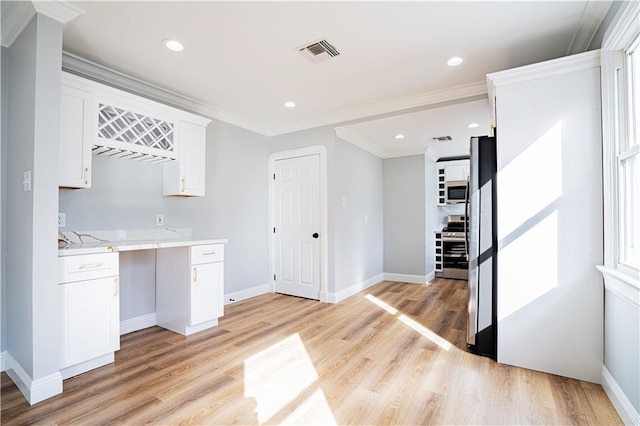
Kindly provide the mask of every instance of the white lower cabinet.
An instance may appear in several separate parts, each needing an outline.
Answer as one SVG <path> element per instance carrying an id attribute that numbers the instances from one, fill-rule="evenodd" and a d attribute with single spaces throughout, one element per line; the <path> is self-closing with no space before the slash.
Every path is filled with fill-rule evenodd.
<path id="1" fill-rule="evenodd" d="M 219 317 L 224 315 L 224 245 L 218 244 L 186 247 L 167 248 L 157 249 L 156 285 L 156 315 L 158 325 L 165 328 L 184 335 L 188 335 L 217 325 Z"/>
<path id="2" fill-rule="evenodd" d="M 59 291 L 61 343 L 60 350 L 60 367 L 63 378 L 67 378 L 112 362 L 114 358 L 114 352 L 119 349 L 119 296 L 118 253 L 69 256 L 59 258 Z"/>

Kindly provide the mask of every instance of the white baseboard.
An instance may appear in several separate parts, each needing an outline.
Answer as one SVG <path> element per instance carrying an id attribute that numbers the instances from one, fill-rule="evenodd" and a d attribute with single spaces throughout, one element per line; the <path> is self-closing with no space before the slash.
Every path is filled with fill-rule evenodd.
<path id="1" fill-rule="evenodd" d="M 254 297 L 271 292 L 271 282 L 266 284 L 260 285 L 241 290 L 235 292 L 229 293 L 224 295 L 224 304 L 226 305 L 234 303 Z"/>
<path id="2" fill-rule="evenodd" d="M 5 361 L 7 354 L 6 350 L 2 352 L 0 352 L 0 372 L 3 372 L 7 370 L 6 365 L 6 361 Z"/>
<path id="3" fill-rule="evenodd" d="M 143 329 L 157 325 L 156 313 L 151 313 L 126 320 L 120 321 L 120 335 L 128 334 L 129 333 Z"/>
<path id="4" fill-rule="evenodd" d="M 11 354 L 7 352 L 3 352 L 3 356 L 5 371 L 21 392 L 31 406 L 32 405 L 56 395 L 62 393 L 63 388 L 62 381 L 62 377 L 59 371 L 38 379 L 34 380 L 30 377 L 19 363 L 15 360 Z"/>
<path id="5" fill-rule="evenodd" d="M 625 425 L 640 425 L 640 414 L 635 409 L 604 364 L 601 369 L 601 382 L 602 386 Z"/>
<path id="6" fill-rule="evenodd" d="M 425 284 L 431 280 L 435 278 L 435 272 L 432 272 L 427 275 L 413 275 L 392 273 L 388 273 L 384 272 L 384 280 L 404 283 L 421 284 Z"/>
<path id="7" fill-rule="evenodd" d="M 320 295 L 321 301 L 329 303 L 338 303 L 353 295 L 370 287 L 384 280 L 383 274 L 379 274 L 369 278 L 361 282 L 351 286 L 338 292 L 332 293 L 328 292 Z"/>
<path id="8" fill-rule="evenodd" d="M 114 352 L 110 353 L 69 367 L 63 368 L 60 372 L 64 381 L 69 378 L 100 367 L 114 362 L 115 358 Z"/>

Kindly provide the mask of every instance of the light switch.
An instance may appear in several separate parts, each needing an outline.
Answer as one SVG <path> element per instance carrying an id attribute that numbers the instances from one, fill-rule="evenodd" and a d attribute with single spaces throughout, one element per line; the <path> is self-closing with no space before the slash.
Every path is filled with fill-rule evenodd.
<path id="1" fill-rule="evenodd" d="M 58 215 L 58 227 L 61 228 L 66 227 L 66 214 L 62 212 L 59 212 Z"/>
<path id="2" fill-rule="evenodd" d="M 156 217 L 156 226 L 164 226 L 164 215 L 162 214 L 157 214 Z"/>

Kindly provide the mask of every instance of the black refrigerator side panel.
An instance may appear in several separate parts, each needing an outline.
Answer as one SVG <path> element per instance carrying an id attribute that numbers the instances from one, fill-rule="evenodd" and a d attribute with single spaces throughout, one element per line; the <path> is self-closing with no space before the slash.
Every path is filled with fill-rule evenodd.
<path id="1" fill-rule="evenodd" d="M 479 146 L 481 165 L 479 169 L 479 178 L 481 187 L 486 185 L 487 190 L 490 190 L 490 205 L 491 217 L 489 229 L 484 229 L 481 231 L 490 233 L 486 236 L 490 239 L 490 248 L 487 252 L 487 256 L 491 258 L 484 261 L 491 262 L 491 279 L 483 282 L 480 285 L 491 287 L 484 292 L 481 292 L 489 295 L 486 301 L 486 307 L 491 311 L 486 313 L 491 316 L 491 325 L 478 331 L 478 353 L 496 359 L 497 355 L 497 235 L 497 204 L 496 200 L 497 190 L 496 178 L 497 174 L 496 143 L 496 137 L 487 137 L 481 139 Z M 484 260 L 484 256 L 481 255 L 480 263 Z"/>
<path id="2" fill-rule="evenodd" d="M 495 137 L 479 137 L 475 146 L 475 164 L 478 171 L 473 175 L 478 181 L 473 185 L 477 190 L 476 201 L 478 205 L 475 213 L 477 232 L 475 257 L 472 261 L 474 270 L 475 284 L 475 305 L 476 313 L 475 318 L 476 326 L 475 344 L 469 346 L 472 351 L 495 359 L 497 354 L 497 290 L 497 237 L 496 170 L 497 163 Z"/>

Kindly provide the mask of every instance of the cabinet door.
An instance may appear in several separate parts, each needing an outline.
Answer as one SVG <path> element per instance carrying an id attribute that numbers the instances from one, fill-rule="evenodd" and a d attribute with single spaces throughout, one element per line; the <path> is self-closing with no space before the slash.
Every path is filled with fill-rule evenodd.
<path id="1" fill-rule="evenodd" d="M 468 167 L 463 165 L 455 165 L 451 166 L 446 166 L 445 171 L 445 180 L 449 182 L 450 181 L 463 181 L 468 179 Z"/>
<path id="2" fill-rule="evenodd" d="M 191 288 L 189 325 L 192 326 L 208 321 L 216 319 L 223 315 L 223 290 L 223 283 L 224 267 L 222 262 L 202 264 L 192 266 Z"/>
<path id="3" fill-rule="evenodd" d="M 163 195 L 168 196 L 204 196 L 205 188 L 205 168 L 206 146 L 206 128 L 186 121 L 179 122 L 179 136 L 177 141 L 178 147 L 178 160 L 163 164 Z"/>
<path id="4" fill-rule="evenodd" d="M 206 130 L 204 127 L 187 122 L 180 122 L 180 136 L 179 143 L 181 178 L 181 191 L 184 195 L 199 196 L 204 196 L 205 174 L 205 158 Z"/>
<path id="5" fill-rule="evenodd" d="M 93 132 L 95 119 L 94 114 L 95 105 L 93 97 L 90 93 L 62 85 L 61 90 L 59 169 L 59 186 L 73 188 L 91 188 L 91 153 Z"/>
<path id="6" fill-rule="evenodd" d="M 117 276 L 59 285 L 61 314 L 61 345 L 60 368 L 71 366 L 119 350 L 119 284 Z"/>

